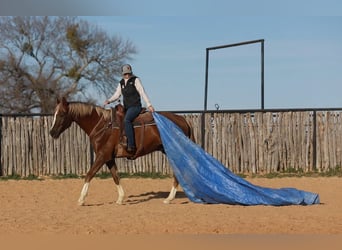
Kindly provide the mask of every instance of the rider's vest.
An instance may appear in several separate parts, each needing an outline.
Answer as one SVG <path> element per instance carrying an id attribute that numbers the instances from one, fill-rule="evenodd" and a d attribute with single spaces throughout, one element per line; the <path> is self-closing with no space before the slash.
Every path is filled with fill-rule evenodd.
<path id="1" fill-rule="evenodd" d="M 123 102 L 125 109 L 126 109 L 133 106 L 141 106 L 141 100 L 140 95 L 135 86 L 135 79 L 138 77 L 133 76 L 128 80 L 126 86 L 123 78 L 120 82 L 121 88 L 121 92 L 123 96 Z"/>

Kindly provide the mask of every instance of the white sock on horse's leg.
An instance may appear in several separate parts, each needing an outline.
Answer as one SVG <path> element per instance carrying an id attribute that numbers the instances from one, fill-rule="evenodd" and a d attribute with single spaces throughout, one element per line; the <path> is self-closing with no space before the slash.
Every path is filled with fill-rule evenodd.
<path id="1" fill-rule="evenodd" d="M 117 187 L 118 194 L 118 198 L 116 202 L 116 204 L 120 204 L 120 206 L 123 202 L 124 196 L 124 191 L 121 185 L 116 185 Z"/>
<path id="2" fill-rule="evenodd" d="M 172 200 L 174 200 L 176 195 L 177 189 L 178 188 L 173 187 L 172 188 L 168 197 L 163 201 L 165 204 L 169 204 Z"/>
<path id="3" fill-rule="evenodd" d="M 89 187 L 89 182 L 88 182 L 84 184 L 81 192 L 80 197 L 78 201 L 79 206 L 80 205 L 84 205 L 85 201 L 85 197 L 87 196 Z"/>

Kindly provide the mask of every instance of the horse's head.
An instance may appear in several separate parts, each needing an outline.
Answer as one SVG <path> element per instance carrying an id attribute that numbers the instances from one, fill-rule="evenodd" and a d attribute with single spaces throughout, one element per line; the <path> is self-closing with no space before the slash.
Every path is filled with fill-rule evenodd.
<path id="1" fill-rule="evenodd" d="M 57 98 L 57 104 L 55 110 L 54 118 L 52 126 L 50 130 L 50 135 L 55 139 L 59 137 L 61 133 L 71 126 L 73 120 L 69 113 L 69 104 L 64 97 L 61 100 Z"/>

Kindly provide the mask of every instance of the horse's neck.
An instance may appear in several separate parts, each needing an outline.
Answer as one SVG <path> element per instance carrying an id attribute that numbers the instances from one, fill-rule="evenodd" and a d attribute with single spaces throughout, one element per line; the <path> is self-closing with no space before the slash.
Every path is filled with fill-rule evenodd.
<path id="1" fill-rule="evenodd" d="M 91 132 L 92 132 L 94 128 L 98 123 L 100 119 L 100 117 L 96 115 L 92 114 L 90 115 L 85 116 L 81 117 L 78 117 L 74 119 L 74 122 L 89 136 Z"/>

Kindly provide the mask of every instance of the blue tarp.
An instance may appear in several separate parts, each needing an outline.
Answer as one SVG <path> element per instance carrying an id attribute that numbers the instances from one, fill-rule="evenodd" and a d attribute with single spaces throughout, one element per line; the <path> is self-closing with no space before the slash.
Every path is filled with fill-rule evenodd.
<path id="1" fill-rule="evenodd" d="M 198 145 L 185 136 L 179 127 L 167 118 L 155 112 L 154 111 L 153 115 L 161 137 L 164 149 L 171 165 L 174 173 L 187 197 L 193 202 L 200 203 L 219 204 L 217 203 L 237 205 L 271 205 L 275 206 L 290 205 L 304 205 L 319 204 L 319 195 L 317 194 L 292 188 L 283 188 L 277 189 L 257 186 L 236 175 L 205 151 Z"/>

